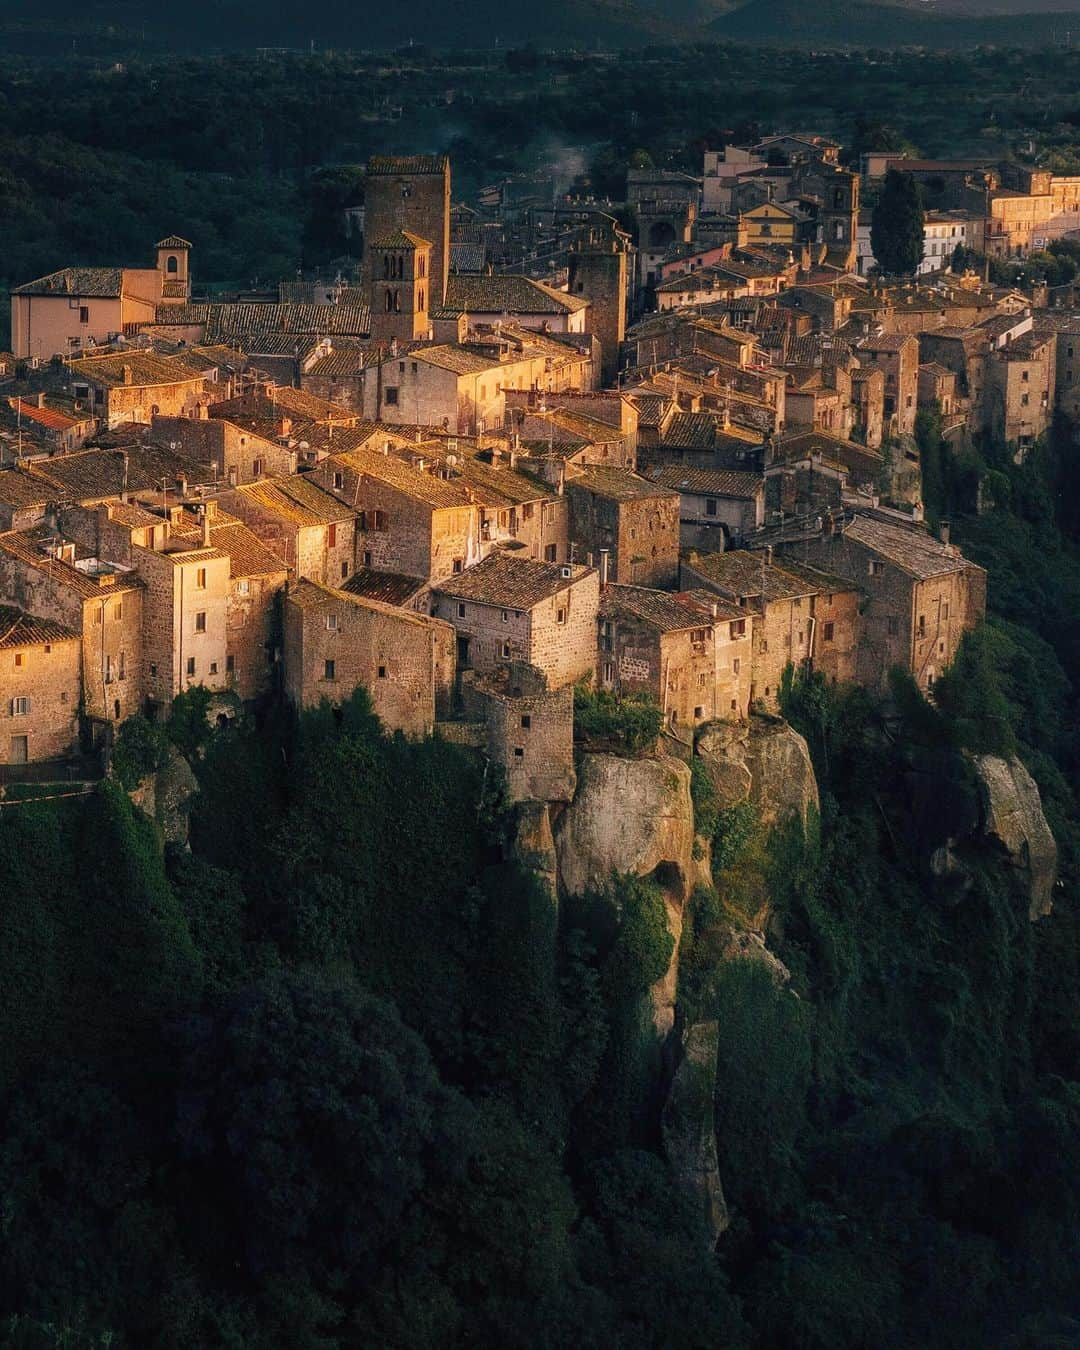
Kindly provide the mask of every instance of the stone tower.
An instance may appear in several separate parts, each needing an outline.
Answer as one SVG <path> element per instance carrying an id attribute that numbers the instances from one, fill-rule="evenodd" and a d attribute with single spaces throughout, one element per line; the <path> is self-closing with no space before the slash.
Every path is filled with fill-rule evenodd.
<path id="1" fill-rule="evenodd" d="M 438 309 L 444 303 L 450 256 L 450 164 L 447 156 L 375 157 L 368 161 L 365 184 L 365 214 L 364 283 L 370 289 L 378 278 L 383 263 L 379 251 L 368 241 L 382 241 L 402 231 L 430 242 L 429 308 Z"/>
<path id="2" fill-rule="evenodd" d="M 373 240 L 365 252 L 365 258 L 370 256 L 374 275 L 369 288 L 371 319 L 371 336 L 374 340 L 410 342 L 427 338 L 430 330 L 429 312 L 431 242 L 409 232 L 400 230 L 384 238 Z"/>
<path id="3" fill-rule="evenodd" d="M 630 237 L 611 223 L 590 227 L 587 233 L 574 247 L 569 260 L 569 293 L 590 300 L 588 329 L 601 343 L 601 376 L 604 387 L 615 384 L 620 366 L 621 345 L 625 338 L 628 302 Z"/>
<path id="4" fill-rule="evenodd" d="M 824 179 L 823 202 L 821 217 L 823 229 L 822 242 L 826 245 L 828 262 L 845 270 L 855 270 L 857 254 L 857 226 L 859 210 L 859 179 L 856 173 L 838 169 Z"/>

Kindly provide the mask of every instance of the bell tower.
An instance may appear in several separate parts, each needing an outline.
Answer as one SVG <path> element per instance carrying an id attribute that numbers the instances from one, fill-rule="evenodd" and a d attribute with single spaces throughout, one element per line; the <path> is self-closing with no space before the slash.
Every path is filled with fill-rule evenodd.
<path id="1" fill-rule="evenodd" d="M 157 262 L 156 267 L 161 276 L 161 298 L 163 302 L 184 303 L 190 298 L 189 254 L 192 246 L 189 241 L 177 236 L 169 236 L 156 243 Z"/>
<path id="2" fill-rule="evenodd" d="M 828 262 L 846 271 L 855 270 L 857 254 L 857 228 L 859 209 L 859 179 L 857 174 L 838 169 L 825 178 L 821 218 L 823 230 L 822 242 L 826 245 Z"/>
<path id="3" fill-rule="evenodd" d="M 371 336 L 373 340 L 411 342 L 427 339 L 430 331 L 429 317 L 432 243 L 407 231 L 400 230 L 372 242 L 366 251 L 372 268 L 369 289 L 371 316 Z"/>

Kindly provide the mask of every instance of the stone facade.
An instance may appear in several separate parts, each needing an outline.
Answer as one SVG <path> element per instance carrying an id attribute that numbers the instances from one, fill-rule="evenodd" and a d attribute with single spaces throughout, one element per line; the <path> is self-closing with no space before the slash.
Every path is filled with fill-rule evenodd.
<path id="1" fill-rule="evenodd" d="M 232 486 L 257 480 L 261 477 L 295 473 L 297 468 L 297 454 L 295 450 L 225 419 L 209 418 L 170 417 L 159 415 L 152 419 L 153 434 L 176 453 L 214 466 L 220 482 Z"/>
<path id="2" fill-rule="evenodd" d="M 62 758 L 78 746 L 81 679 L 81 642 L 77 632 L 57 624 L 0 605 L 0 764 L 14 764 Z"/>
<path id="3" fill-rule="evenodd" d="M 458 666 L 487 673 L 512 660 L 539 667 L 553 690 L 593 674 L 596 656 L 596 623 L 599 600 L 599 575 L 594 569 L 578 566 L 543 564 L 495 552 L 477 566 L 432 588 L 432 613 L 453 624 L 458 636 Z"/>
<path id="4" fill-rule="evenodd" d="M 886 436 L 913 436 L 918 406 L 918 373 L 920 354 L 920 342 L 914 336 L 902 334 L 885 334 L 878 337 L 867 338 L 858 349 L 860 361 L 866 358 L 871 368 L 880 368 L 884 375 L 884 429 Z"/>
<path id="5" fill-rule="evenodd" d="M 593 467 L 566 481 L 565 490 L 570 503 L 570 533 L 577 557 L 597 566 L 602 549 L 608 550 L 611 579 L 626 584 L 661 587 L 673 585 L 677 577 L 680 536 L 680 497 L 677 492 L 651 483 L 627 471 Z"/>
<path id="6" fill-rule="evenodd" d="M 146 696 L 156 708 L 167 712 L 173 698 L 197 684 L 213 690 L 227 689 L 227 620 L 230 591 L 230 564 L 228 556 L 215 548 L 182 547 L 168 553 L 133 545 L 133 558 L 146 588 L 143 628 Z"/>
<path id="7" fill-rule="evenodd" d="M 572 801 L 575 783 L 573 736 L 573 688 L 569 684 L 551 691 L 542 670 L 513 661 L 484 677 L 469 671 L 462 681 L 462 698 L 467 718 L 484 723 L 488 758 L 503 771 L 509 801 Z"/>
<path id="8" fill-rule="evenodd" d="M 374 710 L 389 730 L 419 736 L 432 733 L 437 713 L 448 708 L 455 678 L 455 640 L 453 626 L 430 617 L 300 580 L 289 588 L 284 601 L 285 690 L 297 708 L 313 707 L 324 699 L 336 704 L 349 697 L 358 685 L 364 685 L 372 699 Z"/>

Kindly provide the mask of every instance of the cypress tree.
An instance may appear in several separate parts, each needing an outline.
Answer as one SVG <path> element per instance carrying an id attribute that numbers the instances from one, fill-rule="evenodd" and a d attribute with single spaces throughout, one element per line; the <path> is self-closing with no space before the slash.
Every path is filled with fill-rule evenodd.
<path id="1" fill-rule="evenodd" d="M 879 267 L 886 274 L 901 275 L 913 273 L 923 258 L 924 214 L 918 185 L 910 174 L 889 169 L 881 196 L 873 211 L 871 226 L 871 246 Z"/>

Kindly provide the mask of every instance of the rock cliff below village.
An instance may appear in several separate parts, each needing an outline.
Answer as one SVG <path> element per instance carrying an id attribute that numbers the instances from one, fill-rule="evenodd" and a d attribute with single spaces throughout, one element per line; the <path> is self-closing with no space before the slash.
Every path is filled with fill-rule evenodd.
<path id="1" fill-rule="evenodd" d="M 1034 920 L 1050 915 L 1057 876 L 1058 851 L 1057 845 L 1043 812 L 1039 789 L 1026 768 L 1017 758 L 1006 760 L 995 756 L 983 755 L 974 758 L 980 793 L 982 833 L 1003 846 L 1011 864 L 1021 873 L 1029 901 L 1029 917 Z"/>

